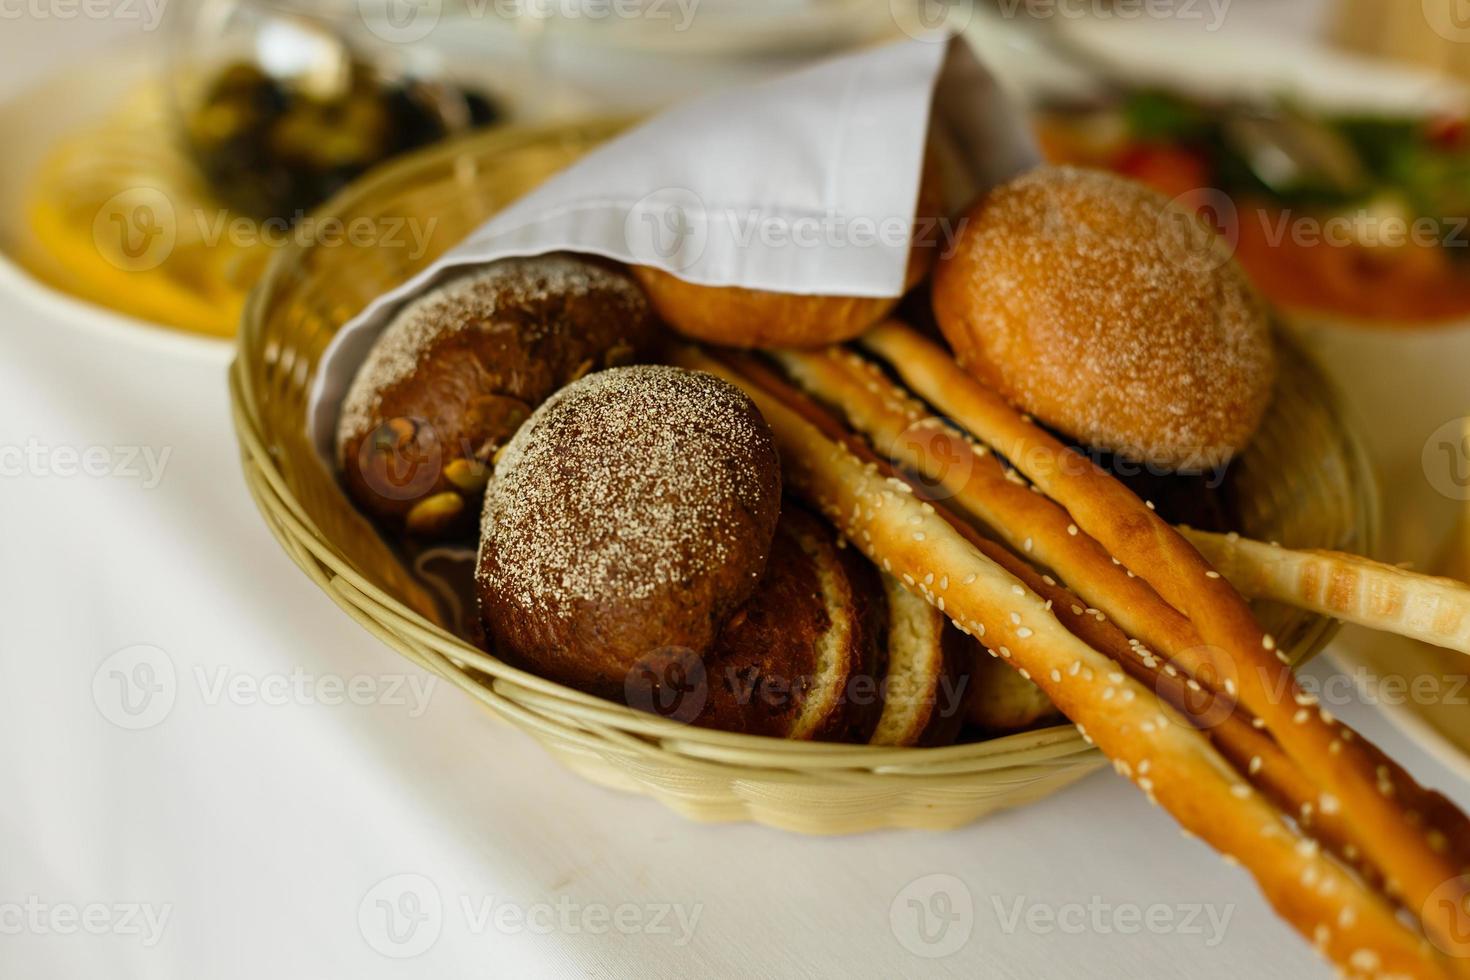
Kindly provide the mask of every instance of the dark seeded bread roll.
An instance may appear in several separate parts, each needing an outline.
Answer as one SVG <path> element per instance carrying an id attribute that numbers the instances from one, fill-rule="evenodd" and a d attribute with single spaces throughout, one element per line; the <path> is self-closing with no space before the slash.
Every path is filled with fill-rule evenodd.
<path id="1" fill-rule="evenodd" d="M 750 400 L 735 387 L 712 376 L 671 367 L 641 366 L 602 371 L 575 382 L 548 399 L 509 444 L 486 491 L 477 582 L 484 623 L 497 648 L 553 680 L 596 693 L 622 691 L 632 669 L 667 647 L 703 654 L 756 588 L 766 567 L 780 507 L 780 468 L 768 426 Z"/>
<path id="2" fill-rule="evenodd" d="M 788 501 L 780 521 L 767 570 L 755 595 L 733 615 L 700 664 L 707 693 L 704 706 L 694 717 L 694 724 L 730 731 L 792 739 L 864 742 L 872 735 L 883 707 L 880 685 L 885 658 L 886 604 L 875 569 L 852 549 L 838 548 L 835 532 L 828 525 Z M 639 707 L 663 706 L 665 714 L 672 700 L 655 698 Z M 663 685 L 668 677 L 650 670 L 647 682 Z M 629 689 L 629 702 L 639 701 L 637 689 Z"/>
<path id="3" fill-rule="evenodd" d="M 470 527 L 495 454 L 548 395 L 579 375 L 637 359 L 654 338 L 656 327 L 642 290 L 623 272 L 603 262 L 562 254 L 504 260 L 470 271 L 407 305 L 380 336 L 345 397 L 339 421 L 338 449 L 345 485 L 356 502 L 372 515 L 423 536 Z"/>

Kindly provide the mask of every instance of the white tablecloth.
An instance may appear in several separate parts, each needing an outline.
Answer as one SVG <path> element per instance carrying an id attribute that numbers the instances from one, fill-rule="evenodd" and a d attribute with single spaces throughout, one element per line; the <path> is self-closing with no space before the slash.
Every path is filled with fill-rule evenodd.
<path id="1" fill-rule="evenodd" d="M 615 975 L 1092 976 L 1291 978 L 1329 975 L 1305 945 L 1271 914 L 1243 871 L 1228 867 L 1108 771 L 1042 802 L 948 834 L 881 833 L 843 839 L 808 839 L 750 826 L 694 826 L 651 802 L 598 789 L 561 770 L 533 743 L 374 642 L 303 578 L 265 530 L 241 483 L 228 415 L 224 356 L 164 356 L 119 338 L 99 340 L 12 291 L 0 295 L 0 780 L 0 977 L 337 978 Z M 117 26 L 6 21 L 0 31 L 0 84 L 7 89 L 69 55 Z M 1370 709 L 1348 704 L 1337 711 L 1428 782 L 1470 805 L 1470 791 L 1397 735 Z"/>

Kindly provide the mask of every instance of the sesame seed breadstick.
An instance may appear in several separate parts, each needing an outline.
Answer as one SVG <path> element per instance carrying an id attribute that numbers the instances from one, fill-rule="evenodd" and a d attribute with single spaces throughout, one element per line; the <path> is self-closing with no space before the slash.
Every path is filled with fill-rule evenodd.
<path id="1" fill-rule="evenodd" d="M 1199 650 L 1218 674 L 1237 685 L 1242 703 L 1266 725 L 1281 746 L 1323 791 L 1323 803 L 1340 809 L 1364 853 L 1385 873 L 1387 891 L 1424 917 L 1427 930 L 1449 949 L 1464 945 L 1458 911 L 1470 898 L 1470 890 L 1443 842 L 1396 795 L 1389 771 L 1312 698 L 1298 687 L 1272 637 L 1266 635 L 1239 594 L 1184 538 L 1110 475 L 1017 414 L 1010 406 L 959 368 L 947 352 L 900 324 L 889 322 L 866 335 L 861 343 L 889 362 L 913 390 L 1017 465 L 1041 490 L 1069 511 L 1075 522 L 1191 620 L 1205 642 Z"/>
<path id="2" fill-rule="evenodd" d="M 1199 646 L 1202 642 L 1187 618 L 1163 601 L 1145 580 L 1129 575 L 1095 539 L 1080 530 L 1065 510 L 1037 492 L 985 447 L 966 439 L 952 426 L 933 416 L 927 407 L 889 379 L 875 363 L 846 348 L 834 347 L 819 351 L 776 351 L 769 354 L 798 385 L 822 403 L 838 408 L 854 428 L 867 436 L 880 453 L 922 473 L 928 481 L 941 483 L 947 499 L 1032 560 L 1054 570 L 1092 606 L 1102 610 L 1128 634 L 1152 648 L 1175 654 Z"/>
<path id="3" fill-rule="evenodd" d="M 1233 681 L 1223 683 L 1198 653 L 1203 642 L 1193 626 L 1143 582 L 1118 565 L 1094 539 L 1077 529 L 1064 509 L 1007 474 L 995 456 L 936 417 L 870 361 L 841 347 L 819 351 L 770 353 L 787 375 L 819 402 L 838 408 L 855 428 L 897 462 L 922 475 L 931 493 L 1003 536 L 1015 551 L 1024 552 L 1057 572 L 1073 589 L 1082 584 L 1083 603 L 1057 601 L 1057 615 L 1078 635 L 1132 668 L 1146 667 L 1161 653 L 1170 665 L 1150 668 L 1160 682 L 1175 682 L 1190 702 L 1212 699 L 1233 704 L 1238 692 Z M 1369 867 L 1334 808 L 1322 805 L 1321 792 L 1247 714 L 1231 712 L 1222 723 L 1234 733 L 1210 732 L 1224 755 L 1243 770 L 1254 768 L 1253 781 L 1348 863 Z M 1375 772 L 1383 774 L 1400 800 L 1424 817 L 1434 843 L 1447 845 L 1458 868 L 1470 868 L 1470 820 L 1440 794 L 1424 789 L 1399 766 L 1365 743 L 1375 758 Z M 1142 642 L 1122 648 L 1126 658 L 1115 656 L 1114 633 L 1127 643 L 1129 633 Z M 1122 626 L 1120 633 L 1105 616 Z"/>
<path id="4" fill-rule="evenodd" d="M 1031 554 L 1053 557 L 1050 566 L 1064 576 L 1092 571 L 1115 588 L 1108 604 L 1131 608 L 1137 620 L 1172 615 L 1180 620 L 1166 640 L 1165 659 L 1182 643 L 1186 649 L 1201 642 L 1190 624 L 1139 580 L 1128 577 L 1089 536 L 1062 533 L 1060 541 L 1047 541 L 1041 518 L 1053 510 L 1065 526 L 1066 514 L 1052 502 L 1005 478 L 995 457 L 940 426 L 928 425 L 926 409 L 877 371 L 874 364 L 842 348 L 806 352 L 782 351 L 769 354 L 811 397 L 824 404 L 840 407 L 856 429 L 924 478 L 943 513 L 953 506 L 1006 531 L 1009 541 L 1032 541 Z M 1229 694 L 1213 691 L 1129 636 L 1096 608 L 1087 607 L 1074 593 L 1011 552 L 980 536 L 974 528 L 950 514 L 951 521 L 980 551 L 1051 603 L 1051 611 L 1070 631 L 1117 662 L 1205 732 L 1223 756 L 1277 807 L 1309 824 L 1311 836 L 1374 885 L 1382 878 L 1362 857 L 1336 812 L 1316 812 L 1320 791 L 1235 702 Z M 918 426 L 923 428 L 920 439 L 903 439 Z M 1103 562 L 1091 561 L 1095 550 L 1103 554 Z M 850 446 L 861 458 L 869 458 L 859 447 Z M 1130 587 L 1136 583 L 1147 592 L 1142 594 Z"/>
<path id="5" fill-rule="evenodd" d="M 885 478 L 840 443 L 831 440 L 780 397 L 710 356 L 686 348 L 675 355 L 680 365 L 713 373 L 741 386 L 758 405 L 777 438 L 790 486 L 822 509 L 863 553 L 920 593 L 1022 670 L 1113 760 L 1116 768 L 1193 833 L 1247 867 L 1276 910 L 1344 971 L 1357 976 L 1450 976 L 1453 966 L 1396 918 L 1392 908 L 1299 834 L 1217 754 L 1203 735 L 1110 660 L 1067 630 L 1047 608 L 1045 600 L 984 555 L 931 505 L 917 498 L 906 483 Z"/>
<path id="6" fill-rule="evenodd" d="M 1452 579 L 1422 575 L 1359 556 L 1326 550 L 1293 550 L 1232 535 L 1180 529 L 1186 538 L 1245 596 L 1277 601 L 1379 630 L 1390 632 L 1446 648 L 1470 654 L 1470 586 Z"/>

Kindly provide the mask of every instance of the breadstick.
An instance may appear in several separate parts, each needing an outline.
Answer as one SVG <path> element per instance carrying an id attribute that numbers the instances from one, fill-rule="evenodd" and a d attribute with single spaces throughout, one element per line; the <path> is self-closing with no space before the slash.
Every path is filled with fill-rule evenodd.
<path id="1" fill-rule="evenodd" d="M 1327 957 L 1354 975 L 1453 976 L 1454 965 L 1398 921 L 1392 908 L 1299 834 L 1219 756 L 1203 735 L 1105 656 L 1068 631 L 1046 607 L 1046 601 L 984 555 L 929 504 L 917 498 L 906 483 L 885 478 L 766 389 L 707 355 L 686 348 L 675 356 L 683 366 L 714 373 L 742 387 L 756 403 L 774 431 L 791 487 L 822 509 L 864 554 L 914 589 L 1028 675 L 1114 762 L 1116 768 L 1196 835 L 1248 867 L 1271 904 Z"/>
<path id="2" fill-rule="evenodd" d="M 1077 571 L 1076 554 L 1086 561 L 1097 544 L 1085 535 L 1065 536 L 1054 547 L 1038 546 L 1032 533 L 1039 523 L 1018 524 L 1051 508 L 1067 519 L 1057 506 L 991 470 L 1000 468 L 994 458 L 967 444 L 946 443 L 944 428 L 930 425 L 923 407 L 874 370 L 875 366 L 855 354 L 836 347 L 812 352 L 781 351 L 770 354 L 807 393 L 820 402 L 841 406 L 855 428 L 920 472 L 946 501 L 935 504 L 943 514 L 951 503 L 972 513 L 981 512 L 991 525 L 1006 528 L 1011 541 L 1032 541 L 1031 551 L 1054 556 L 1054 569 Z M 1162 664 L 1157 656 L 1048 575 L 1041 574 L 1022 559 L 978 535 L 973 528 L 946 514 L 980 551 L 1051 603 L 1051 611 L 1070 631 L 1117 662 L 1207 734 L 1223 756 L 1278 808 L 1295 815 L 1314 815 L 1319 792 L 1265 732 L 1227 696 L 1210 690 L 1171 664 Z M 1374 884 L 1382 878 L 1365 860 L 1335 814 L 1318 814 L 1310 822 L 1312 836 Z M 1134 601 L 1138 616 L 1178 614 L 1151 591 L 1143 597 L 1128 587 L 1134 582 L 1103 554 L 1105 560 L 1090 569 L 1118 581 L 1124 604 Z M 1174 629 L 1187 645 L 1199 642 L 1187 620 Z M 901 436 L 916 427 L 923 427 L 925 437 L 908 441 Z M 850 444 L 856 455 L 868 462 L 869 454 Z M 962 453 L 975 453 L 975 459 L 964 460 Z M 831 438 L 831 428 L 818 425 Z M 923 485 L 913 487 L 922 496 Z"/>
<path id="3" fill-rule="evenodd" d="M 1101 637 L 1088 630 L 1100 610 L 1115 621 L 1148 630 L 1155 645 L 1142 644 L 1132 649 L 1133 659 L 1124 663 L 1148 665 L 1156 650 L 1194 681 L 1198 694 L 1234 702 L 1234 683 L 1222 685 L 1197 651 L 1202 642 L 1192 625 L 1140 580 L 1129 575 L 1090 536 L 1077 530 L 1065 510 L 1011 478 L 985 448 L 965 439 L 891 381 L 873 363 L 843 348 L 811 352 L 775 352 L 770 355 L 816 400 L 839 407 L 851 423 L 898 462 L 923 475 L 932 492 L 1005 536 L 1014 550 L 1029 553 L 1059 573 L 1072 586 L 1085 585 L 1084 599 L 1095 606 L 1080 622 L 1083 638 L 1097 647 Z M 1268 795 L 1303 822 L 1318 824 L 1324 845 L 1339 837 L 1336 853 L 1352 864 L 1367 866 L 1336 815 L 1323 815 L 1317 805 L 1320 792 L 1272 742 L 1269 748 L 1243 736 L 1225 740 L 1211 731 L 1226 757 L 1245 766 L 1254 765 L 1261 784 L 1278 783 Z M 1399 766 L 1376 751 L 1375 772 L 1385 775 L 1399 799 L 1428 820 L 1427 826 L 1446 844 L 1457 867 L 1470 867 L 1470 821 L 1442 796 L 1423 788 Z M 1247 730 L 1269 742 L 1255 727 Z M 1078 632 L 1065 614 L 1062 621 Z M 1248 717 L 1235 728 L 1255 722 Z"/>
<path id="4" fill-rule="evenodd" d="M 886 323 L 863 337 L 862 343 L 888 361 L 912 389 L 1005 456 L 1041 490 L 1069 511 L 1076 524 L 1156 589 L 1162 598 L 1189 617 L 1205 642 L 1198 652 L 1237 690 L 1244 705 L 1263 722 L 1306 775 L 1324 789 L 1317 809 L 1340 811 L 1363 851 L 1386 875 L 1386 890 L 1423 915 L 1428 931 L 1449 949 L 1461 946 L 1459 908 L 1470 899 L 1470 890 L 1440 836 L 1395 796 L 1393 781 L 1364 745 L 1298 687 L 1272 637 L 1265 634 L 1238 593 L 1178 533 L 1110 475 L 1015 412 L 1003 400 L 962 371 L 946 352 L 899 323 Z"/>
<path id="5" fill-rule="evenodd" d="M 1181 528 L 1181 533 L 1239 590 L 1248 597 L 1273 600 L 1376 629 L 1391 632 L 1442 647 L 1470 654 L 1470 586 L 1451 579 L 1421 575 L 1359 556 L 1326 550 L 1293 550 L 1240 537 Z"/>

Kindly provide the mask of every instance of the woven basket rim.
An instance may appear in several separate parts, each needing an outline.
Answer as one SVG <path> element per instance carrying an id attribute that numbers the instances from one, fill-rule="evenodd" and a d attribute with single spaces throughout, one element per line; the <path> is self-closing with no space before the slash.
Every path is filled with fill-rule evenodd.
<path id="1" fill-rule="evenodd" d="M 601 733 L 604 750 L 619 739 L 654 740 L 663 750 L 676 752 L 684 762 L 733 767 L 753 778 L 809 778 L 816 771 L 831 774 L 852 771 L 902 778 L 962 774 L 1017 765 L 1046 764 L 1047 759 L 1073 766 L 1100 765 L 1104 758 L 1069 722 L 976 741 L 937 747 L 897 747 L 797 741 L 696 727 L 577 691 L 513 666 L 434 623 L 367 580 L 317 528 L 291 492 L 276 462 L 255 401 L 251 354 L 261 345 L 265 306 L 308 246 L 295 240 L 274 253 L 261 280 L 249 294 L 229 378 L 232 412 L 247 484 L 270 529 L 290 555 L 329 597 L 371 633 L 405 657 L 447 679 L 521 727 L 534 727 L 553 715 L 564 714 Z M 403 158 L 357 181 L 312 213 L 314 218 L 338 214 L 396 181 L 403 172 L 464 154 L 468 145 L 481 154 L 577 131 L 613 135 L 637 119 L 632 116 L 533 126 L 510 126 L 434 146 Z M 1377 487 L 1360 435 L 1345 417 L 1339 393 L 1314 362 L 1297 348 L 1319 380 L 1364 493 L 1357 509 L 1366 553 L 1376 553 L 1378 532 Z M 1340 624 L 1325 616 L 1310 645 L 1314 652 L 1326 644 Z M 326 571 L 319 575 L 307 566 L 308 558 Z"/>

